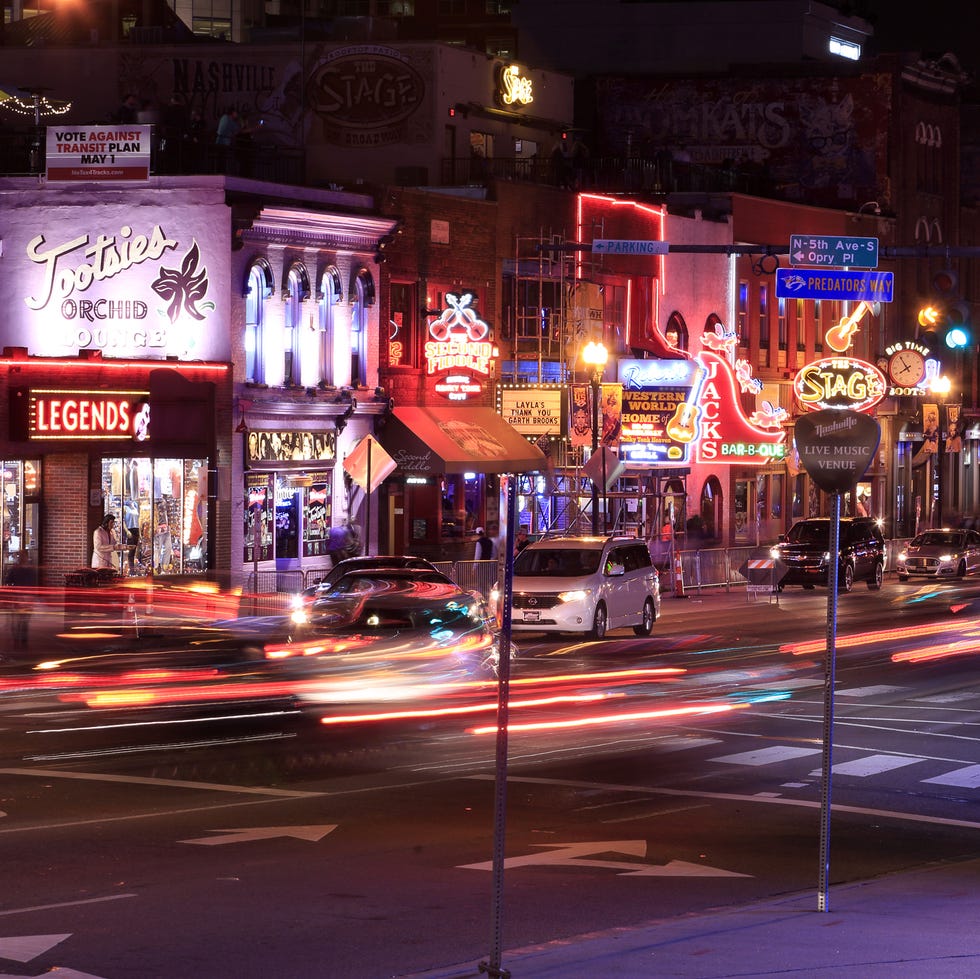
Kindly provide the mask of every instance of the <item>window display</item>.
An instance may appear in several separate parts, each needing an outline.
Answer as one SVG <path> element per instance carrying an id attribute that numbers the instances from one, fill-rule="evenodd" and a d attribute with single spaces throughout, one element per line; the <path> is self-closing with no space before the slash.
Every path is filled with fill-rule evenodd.
<path id="1" fill-rule="evenodd" d="M 303 535 L 302 552 L 304 557 L 324 555 L 328 552 L 329 534 L 332 518 L 331 489 L 331 474 L 324 472 L 310 474 L 312 484 L 304 489 L 303 500 Z"/>
<path id="2" fill-rule="evenodd" d="M 207 459 L 155 459 L 141 458 L 106 458 L 102 460 L 102 488 L 105 512 L 116 515 L 119 539 L 130 546 L 119 557 L 119 572 L 127 575 L 200 573 L 207 569 L 206 549 L 208 481 Z"/>
<path id="3" fill-rule="evenodd" d="M 273 532 L 272 483 L 273 476 L 269 473 L 251 473 L 246 476 L 246 491 L 244 504 L 244 562 L 250 563 L 272 559 Z"/>
<path id="4" fill-rule="evenodd" d="M 41 492 L 40 477 L 40 460 L 0 460 L 0 501 L 2 505 L 2 543 L 0 547 L 0 561 L 5 572 L 10 565 L 20 563 L 20 552 L 25 550 L 27 563 L 36 569 L 38 562 L 39 501 Z M 2 579 L 6 582 L 6 573 Z"/>

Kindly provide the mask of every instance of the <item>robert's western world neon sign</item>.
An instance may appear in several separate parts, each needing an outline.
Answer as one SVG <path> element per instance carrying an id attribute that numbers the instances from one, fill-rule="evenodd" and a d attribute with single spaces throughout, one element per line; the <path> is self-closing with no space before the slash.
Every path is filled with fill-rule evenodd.
<path id="1" fill-rule="evenodd" d="M 731 363 L 727 355 L 734 351 L 734 334 L 705 334 L 704 349 L 693 359 L 633 361 L 621 362 L 620 373 L 625 394 L 621 445 L 624 457 L 632 462 L 683 465 L 692 461 L 719 464 L 762 464 L 785 457 L 785 432 L 782 427 L 787 412 L 766 402 L 748 418 L 741 409 L 738 389 L 757 393 L 762 389 L 744 362 Z"/>

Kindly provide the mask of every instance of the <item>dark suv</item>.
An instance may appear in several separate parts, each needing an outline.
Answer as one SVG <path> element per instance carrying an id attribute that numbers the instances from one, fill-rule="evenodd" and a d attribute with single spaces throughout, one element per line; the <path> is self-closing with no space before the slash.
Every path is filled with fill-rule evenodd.
<path id="1" fill-rule="evenodd" d="M 778 586 L 780 590 L 786 585 L 801 585 L 805 588 L 828 585 L 830 536 L 830 518 L 810 518 L 797 522 L 772 550 L 772 556 L 779 559 L 785 566 L 785 572 Z M 882 583 L 885 544 L 877 523 L 871 518 L 841 518 L 840 524 L 838 589 L 845 592 L 850 591 L 855 581 L 865 580 L 869 589 L 879 589 Z"/>

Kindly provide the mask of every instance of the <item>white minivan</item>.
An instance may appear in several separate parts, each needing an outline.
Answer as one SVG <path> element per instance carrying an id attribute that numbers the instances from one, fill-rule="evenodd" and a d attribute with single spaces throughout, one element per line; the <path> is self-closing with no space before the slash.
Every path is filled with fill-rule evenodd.
<path id="1" fill-rule="evenodd" d="M 593 639 L 603 639 L 609 629 L 631 627 L 640 637 L 649 635 L 660 612 L 661 601 L 658 572 L 653 564 L 647 543 L 635 537 L 602 537 L 579 536 L 548 538 L 529 544 L 514 559 L 512 630 L 516 632 L 557 632 L 582 633 Z"/>

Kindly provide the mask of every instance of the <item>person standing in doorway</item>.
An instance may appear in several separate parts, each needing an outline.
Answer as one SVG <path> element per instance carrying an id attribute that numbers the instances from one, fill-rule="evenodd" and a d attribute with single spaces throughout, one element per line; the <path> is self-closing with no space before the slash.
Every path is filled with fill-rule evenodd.
<path id="1" fill-rule="evenodd" d="M 111 514 L 107 514 L 93 534 L 93 553 L 91 565 L 92 569 L 105 569 L 114 570 L 113 559 L 116 553 L 128 549 L 126 545 L 120 545 L 115 532 L 116 517 Z"/>
<path id="2" fill-rule="evenodd" d="M 477 539 L 475 545 L 474 560 L 492 560 L 494 556 L 494 543 L 483 527 L 476 527 Z"/>

